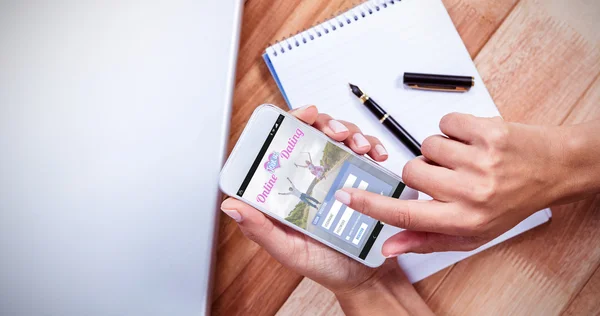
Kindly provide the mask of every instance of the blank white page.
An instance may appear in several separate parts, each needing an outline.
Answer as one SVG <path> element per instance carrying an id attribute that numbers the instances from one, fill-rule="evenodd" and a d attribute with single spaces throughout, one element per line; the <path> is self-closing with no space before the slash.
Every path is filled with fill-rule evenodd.
<path id="1" fill-rule="evenodd" d="M 381 139 L 390 153 L 391 160 L 382 164 L 399 175 L 406 161 L 412 158 L 411 153 L 390 133 L 378 121 L 349 90 L 348 82 L 358 86 L 381 106 L 421 143 L 429 135 L 440 133 L 438 123 L 442 116 L 451 112 L 462 112 L 487 117 L 495 116 L 499 114 L 445 8 L 440 0 L 402 0 L 387 4 L 386 9 L 380 3 L 378 12 L 374 5 L 383 1 L 370 1 L 358 6 L 342 15 L 271 47 L 266 50 L 292 109 L 308 104 L 317 105 L 320 111 L 327 113 L 338 119 L 350 121 L 358 124 L 365 134 L 375 135 Z M 475 86 L 467 93 L 422 91 L 405 88 L 402 81 L 403 72 L 434 73 L 475 76 Z M 308 42 L 303 44 L 302 36 Z M 324 27 L 330 30 L 325 34 Z M 322 34 L 319 38 L 317 30 Z M 369 7 L 373 13 L 368 13 Z M 310 33 L 314 39 L 310 40 Z"/>
<path id="2" fill-rule="evenodd" d="M 428 0 L 378 1 L 373 0 L 364 3 L 330 20 L 267 48 L 265 59 L 275 79 L 291 108 L 296 108 L 309 104 L 317 105 L 320 111 L 331 115 L 335 118 L 356 123 L 364 133 L 380 137 L 391 157 L 381 165 L 400 175 L 406 162 L 414 157 L 362 104 L 359 99 L 350 92 L 348 82 L 357 85 L 391 115 L 414 137 L 421 143 L 428 136 L 441 133 L 438 126 L 440 119 L 446 114 L 453 112 L 469 113 L 482 117 L 491 117 L 500 115 L 449 16 L 441 0 Z M 551 215 L 550 210 L 544 210 L 535 214 L 504 235 L 472 252 L 453 252 L 424 255 L 402 255 L 399 260 L 410 280 L 415 282 L 471 255 L 547 221 Z M 410 89 L 403 86 L 403 72 L 462 75 L 475 77 L 475 85 L 469 92 L 436 92 Z"/>

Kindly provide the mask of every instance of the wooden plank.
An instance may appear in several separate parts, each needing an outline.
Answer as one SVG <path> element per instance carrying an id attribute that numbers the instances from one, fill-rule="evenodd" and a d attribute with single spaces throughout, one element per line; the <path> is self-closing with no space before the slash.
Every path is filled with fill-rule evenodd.
<path id="1" fill-rule="evenodd" d="M 414 284 L 415 288 L 422 298 L 427 302 L 430 300 L 454 267 L 454 265 L 446 268 Z"/>
<path id="2" fill-rule="evenodd" d="M 600 74 L 594 82 L 588 89 L 584 95 L 581 98 L 577 105 L 573 107 L 567 118 L 563 122 L 564 125 L 570 125 L 584 122 L 589 121 L 595 119 L 600 119 Z"/>
<path id="3" fill-rule="evenodd" d="M 300 316 L 304 315 L 323 316 L 328 315 L 332 316 L 344 314 L 335 296 L 332 292 L 315 282 L 305 277 L 302 281 L 286 301 L 276 315 L 281 316 Z"/>
<path id="4" fill-rule="evenodd" d="M 518 2 L 518 0 L 488 1 L 487 0 L 442 0 L 451 17 L 453 22 L 459 33 L 472 58 L 474 58 L 511 11 Z"/>
<path id="5" fill-rule="evenodd" d="M 559 313 L 586 282 L 600 261 L 600 249 L 596 246 L 600 239 L 600 211 L 600 196 L 595 199 L 587 200 L 553 209 L 554 217 L 550 224 L 542 226 L 457 264 L 430 301 L 430 307 L 437 313 L 450 315 L 507 314 L 538 315 L 555 315 Z"/>
<path id="6" fill-rule="evenodd" d="M 283 267 L 265 251 L 261 249 L 244 268 L 235 279 L 213 303 L 212 310 L 213 315 L 272 315 L 276 313 L 300 282 L 303 277 Z"/>
<path id="7" fill-rule="evenodd" d="M 577 203 L 554 208 L 552 222 L 457 264 L 429 302 L 435 312 L 451 315 L 490 314 L 532 314 L 555 315 L 561 312 L 585 284 L 600 262 L 600 250 L 597 246 L 600 240 L 600 196 Z M 502 113 L 508 119 L 531 123 L 554 124 L 573 124 L 599 117 L 600 85 L 597 78 L 600 71 L 600 42 L 589 34 L 580 33 L 570 24 L 575 16 L 585 20 L 586 3 L 574 3 L 569 14 L 558 12 L 556 2 L 541 2 L 522 0 L 476 58 L 478 67 Z"/>
<path id="8" fill-rule="evenodd" d="M 563 315 L 567 316 L 574 315 L 600 315 L 600 268 L 595 270 L 595 272 L 588 282 L 571 303 Z"/>
<path id="9" fill-rule="evenodd" d="M 478 69 L 497 106 L 506 120 L 535 124 L 558 124 L 563 121 L 578 100 L 600 71 L 600 46 L 597 39 L 586 32 L 580 32 L 572 26 L 575 19 L 587 20 L 598 29 L 598 19 L 587 15 L 588 4 L 581 1 L 570 2 L 568 13 L 561 13 L 555 1 L 522 0 L 482 50 L 475 60 Z"/>
<path id="10" fill-rule="evenodd" d="M 217 253 L 216 266 L 214 278 L 213 299 L 217 299 L 238 277 L 238 276 L 255 256 L 260 248 L 257 244 L 247 239 L 240 231 L 232 220 L 226 219 L 230 222 L 232 229 L 230 236 L 224 240 L 224 244 L 217 248 Z M 222 221 L 225 221 L 225 216 L 222 216 Z"/>

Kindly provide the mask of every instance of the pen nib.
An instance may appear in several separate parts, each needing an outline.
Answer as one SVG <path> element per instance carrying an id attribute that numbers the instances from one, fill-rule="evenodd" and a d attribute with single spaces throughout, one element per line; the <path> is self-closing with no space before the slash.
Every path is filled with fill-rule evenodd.
<path id="1" fill-rule="evenodd" d="M 360 88 L 350 83 L 349 84 L 350 88 L 353 94 L 360 98 L 363 94 L 363 93 L 360 89 Z"/>

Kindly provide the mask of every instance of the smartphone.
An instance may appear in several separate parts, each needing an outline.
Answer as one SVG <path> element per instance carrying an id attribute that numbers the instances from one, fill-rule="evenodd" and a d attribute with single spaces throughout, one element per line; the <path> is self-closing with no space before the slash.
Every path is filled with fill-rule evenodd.
<path id="1" fill-rule="evenodd" d="M 396 198 L 407 198 L 408 191 L 398 176 L 378 165 L 370 159 L 358 155 L 341 143 L 334 141 L 319 131 L 273 105 L 261 105 L 253 113 L 220 174 L 220 187 L 223 192 L 247 203 L 271 217 L 370 267 L 380 266 L 386 259 L 380 251 L 384 240 L 401 230 L 355 211 L 336 200 L 334 194 L 339 188 L 352 187 Z"/>

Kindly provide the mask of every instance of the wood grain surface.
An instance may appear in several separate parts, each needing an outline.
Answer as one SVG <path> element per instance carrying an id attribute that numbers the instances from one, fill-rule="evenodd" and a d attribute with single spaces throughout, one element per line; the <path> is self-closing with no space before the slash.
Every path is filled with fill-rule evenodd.
<path id="1" fill-rule="evenodd" d="M 506 120 L 534 124 L 576 124 L 600 117 L 600 3 L 596 0 L 442 0 L 445 5 L 497 106 Z M 436 313 L 444 315 L 596 315 L 600 314 L 600 196 L 580 202 L 553 208 L 554 216 L 550 224 L 539 227 L 441 271 L 415 285 L 418 291 Z M 332 293 L 315 283 L 283 267 L 258 246 L 244 237 L 232 220 L 222 215 L 220 222 L 213 299 L 213 315 L 339 315 L 343 314 Z M 263 103 L 273 103 L 285 108 L 285 103 L 261 57 L 264 50 L 269 44 L 309 27 L 356 4 L 356 1 L 340 0 L 327 1 L 315 0 L 278 1 L 246 0 L 243 19 L 229 145 L 230 151 L 255 107 Z"/>

